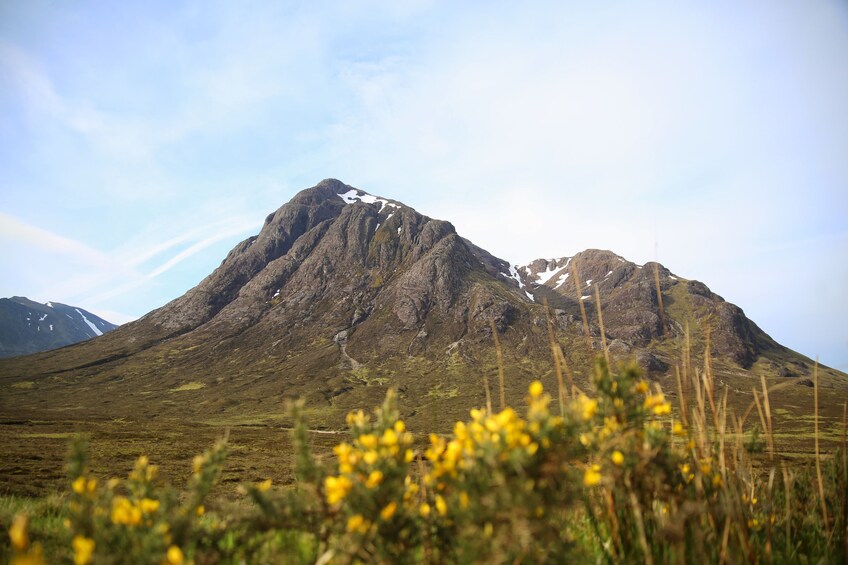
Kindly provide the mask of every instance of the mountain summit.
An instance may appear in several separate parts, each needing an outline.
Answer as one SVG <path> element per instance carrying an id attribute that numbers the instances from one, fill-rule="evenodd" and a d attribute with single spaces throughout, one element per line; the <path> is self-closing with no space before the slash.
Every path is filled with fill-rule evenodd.
<path id="1" fill-rule="evenodd" d="M 734 306 L 712 292 L 702 283 L 676 276 L 660 264 L 637 265 L 609 251 L 587 250 L 570 257 L 539 259 L 523 266 L 511 265 L 459 236 L 451 223 L 426 217 L 404 204 L 329 179 L 303 191 L 267 217 L 259 234 L 238 244 L 215 271 L 180 298 L 103 337 L 17 363 L 0 362 L 0 379 L 34 381 L 35 387 L 17 390 L 16 406 L 41 412 L 45 405 L 63 404 L 113 415 L 97 400 L 120 393 L 123 405 L 146 417 L 192 413 L 268 415 L 279 412 L 279 399 L 303 396 L 333 426 L 349 408 L 375 405 L 389 385 L 397 389 L 412 418 L 438 419 L 439 414 L 484 403 L 483 379 L 498 379 L 492 328 L 497 330 L 505 370 L 507 395 L 516 403 L 532 378 L 552 379 L 551 334 L 556 339 L 578 384 L 587 387 L 594 357 L 606 346 L 614 359 L 639 361 L 657 380 L 670 379 L 685 350 L 698 359 L 710 354 L 716 373 L 732 381 L 760 375 L 776 378 L 809 375 L 811 361 L 777 344 Z M 833 372 L 835 385 L 845 386 L 840 373 Z"/>
<path id="2" fill-rule="evenodd" d="M 0 298 L 0 357 L 9 357 L 29 354 L 61 347 L 99 336 L 116 328 L 117 326 L 83 309 L 55 302 L 41 304 L 24 297 L 15 296 L 10 298 Z"/>

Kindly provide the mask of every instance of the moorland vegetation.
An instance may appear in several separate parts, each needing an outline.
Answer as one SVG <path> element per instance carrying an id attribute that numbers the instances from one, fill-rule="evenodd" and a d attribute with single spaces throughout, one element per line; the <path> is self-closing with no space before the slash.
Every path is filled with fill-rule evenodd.
<path id="1" fill-rule="evenodd" d="M 348 414 L 348 438 L 333 445 L 331 457 L 315 456 L 301 403 L 292 404 L 295 483 L 279 486 L 268 480 L 240 485 L 241 501 L 222 504 L 209 499 L 227 461 L 227 438 L 193 460 L 193 472 L 182 492 L 163 482 L 146 456 L 139 457 L 127 479 L 104 479 L 90 473 L 84 439 L 75 439 L 68 465 L 68 492 L 46 504 L 26 504 L 5 498 L 0 513 L 9 535 L 0 546 L 3 558 L 15 564 L 52 562 L 97 563 L 567 563 L 844 563 L 848 558 L 848 462 L 843 421 L 841 449 L 819 453 L 818 398 L 813 408 L 815 457 L 802 464 L 788 465 L 775 448 L 773 422 L 766 382 L 747 412 L 738 416 L 727 409 L 728 390 L 717 390 L 708 364 L 690 374 L 678 374 L 677 406 L 633 365 L 613 370 L 599 357 L 590 391 L 583 391 L 558 372 L 558 390 L 549 395 L 538 380 L 529 384 L 525 408 L 493 407 L 487 382 L 487 407 L 474 409 L 448 433 L 417 439 L 400 418 L 393 392 L 372 415 L 357 410 Z"/>

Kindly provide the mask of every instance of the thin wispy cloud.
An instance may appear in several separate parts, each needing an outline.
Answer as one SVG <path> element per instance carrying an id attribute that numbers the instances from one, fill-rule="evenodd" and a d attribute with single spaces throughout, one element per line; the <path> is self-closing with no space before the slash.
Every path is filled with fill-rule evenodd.
<path id="1" fill-rule="evenodd" d="M 149 241 L 146 249 L 137 248 L 131 253 L 122 250 L 112 253 L 101 251 L 69 238 L 29 224 L 6 214 L 0 213 L 0 241 L 4 250 L 3 257 L 6 268 L 35 271 L 41 276 L 32 278 L 31 295 L 42 300 L 74 301 L 78 299 L 95 310 L 109 299 L 126 296 L 219 242 L 229 240 L 256 230 L 256 222 L 245 218 L 226 219 L 197 227 L 164 241 Z M 39 263 L 36 269 L 23 265 L 42 252 L 48 252 L 51 260 Z M 3 285 L 5 294 L 22 294 L 7 283 Z M 143 265 L 157 257 L 161 260 L 156 266 L 143 269 Z M 118 318 L 127 320 L 137 317 L 123 312 Z M 82 270 L 74 269 L 73 264 L 81 265 Z"/>
<path id="2" fill-rule="evenodd" d="M 233 229 L 215 234 L 195 243 L 186 249 L 182 251 L 152 271 L 147 278 L 154 278 L 166 272 L 175 266 L 200 252 L 214 244 L 220 241 L 232 238 L 234 236 L 242 234 L 255 227 L 252 222 L 249 226 Z"/>
<path id="3" fill-rule="evenodd" d="M 60 255 L 67 259 L 89 267 L 108 268 L 113 266 L 113 262 L 109 256 L 83 243 L 36 226 L 31 225 L 13 216 L 0 212 L 0 239 L 4 240 L 2 247 L 4 254 L 10 252 L 15 247 L 26 247 L 56 255 Z"/>

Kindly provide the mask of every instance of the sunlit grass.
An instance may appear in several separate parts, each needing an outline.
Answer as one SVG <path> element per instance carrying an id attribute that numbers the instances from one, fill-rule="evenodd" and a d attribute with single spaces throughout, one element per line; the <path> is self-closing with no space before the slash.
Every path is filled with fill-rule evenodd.
<path id="1" fill-rule="evenodd" d="M 192 381 L 171 389 L 170 388 L 170 392 L 174 392 L 191 391 L 199 390 L 205 387 L 207 384 L 195 381 Z"/>

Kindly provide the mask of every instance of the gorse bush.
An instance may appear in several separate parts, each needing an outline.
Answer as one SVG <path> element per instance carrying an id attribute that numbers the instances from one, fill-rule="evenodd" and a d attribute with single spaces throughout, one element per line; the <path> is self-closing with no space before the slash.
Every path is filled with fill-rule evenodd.
<path id="1" fill-rule="evenodd" d="M 70 492 L 65 523 L 74 564 L 81 565 L 90 563 L 153 564 L 180 565 L 189 561 L 208 538 L 209 526 L 199 529 L 196 522 L 204 515 L 204 499 L 216 482 L 226 456 L 226 443 L 222 441 L 212 449 L 194 458 L 194 471 L 184 492 L 180 493 L 157 480 L 157 467 L 150 464 L 146 456 L 139 457 L 126 480 L 112 479 L 104 483 L 89 475 L 86 456 L 86 440 L 78 439 L 72 445 L 69 463 Z M 40 547 L 29 544 L 26 517 L 18 517 L 10 530 L 13 552 L 11 563 L 18 565 L 45 563 Z"/>
<path id="2" fill-rule="evenodd" d="M 216 481 L 226 456 L 226 443 L 222 441 L 211 450 L 194 458 L 193 473 L 182 496 L 169 486 L 157 484 L 157 467 L 150 464 L 146 456 L 139 457 L 126 480 L 113 479 L 102 485 L 89 476 L 86 465 L 85 442 L 79 440 L 73 445 L 69 465 L 71 491 L 69 524 L 75 563 L 79 565 L 91 562 L 102 563 L 168 564 L 179 565 L 195 553 L 200 542 L 195 525 L 196 520 L 204 514 L 204 500 Z"/>
<path id="3" fill-rule="evenodd" d="M 538 381 L 530 383 L 524 411 L 471 409 L 469 420 L 456 423 L 451 434 L 415 439 L 398 415 L 394 393 L 370 416 L 359 410 L 348 415 L 349 438 L 334 447 L 332 457 L 321 459 L 311 454 L 301 404 L 295 405 L 296 484 L 279 488 L 267 481 L 242 488 L 252 505 L 238 516 L 203 515 L 203 500 L 215 482 L 226 454 L 225 442 L 195 460 L 195 471 L 183 495 L 156 481 L 155 467 L 141 457 L 127 480 L 99 483 L 87 473 L 83 444 L 77 444 L 70 461 L 69 552 L 76 563 L 208 563 L 231 562 L 377 563 L 570 563 L 577 562 L 640 563 L 848 563 L 848 467 L 844 450 L 824 460 L 817 469 L 784 467 L 772 458 L 756 466 L 744 433 L 728 434 L 726 399 L 715 399 L 709 373 L 698 374 L 687 387 L 679 386 L 677 414 L 659 387 L 644 380 L 634 366 L 614 372 L 598 360 L 591 397 L 575 387 L 551 397 Z M 39 549 L 29 543 L 25 518 L 18 519 L 9 530 L 15 560 L 41 559 Z"/>

